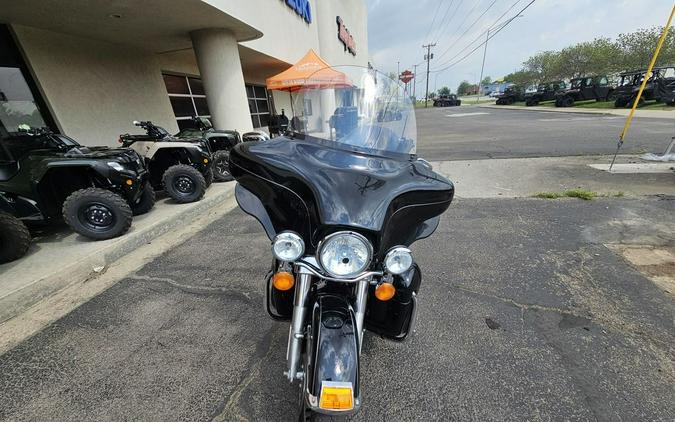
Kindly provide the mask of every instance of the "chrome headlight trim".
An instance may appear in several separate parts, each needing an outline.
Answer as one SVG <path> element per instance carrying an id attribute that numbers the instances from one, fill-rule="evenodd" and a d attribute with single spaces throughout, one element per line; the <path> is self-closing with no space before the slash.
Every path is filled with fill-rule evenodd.
<path id="1" fill-rule="evenodd" d="M 322 240 L 319 243 L 316 254 L 316 260 L 324 271 L 336 279 L 350 279 L 364 272 L 369 267 L 372 262 L 373 256 L 373 246 L 367 238 L 359 233 L 351 231 L 338 231 L 327 236 Z M 329 240 L 342 236 L 349 236 L 357 239 L 365 245 L 367 252 L 367 257 L 362 268 L 357 271 L 347 274 L 338 274 L 328 269 L 321 259 L 322 252 L 325 246 L 330 243 Z"/>
<path id="2" fill-rule="evenodd" d="M 292 262 L 302 257 L 305 251 L 305 245 L 301 236 L 294 232 L 290 231 L 285 231 L 276 235 L 272 243 L 272 252 L 276 259 L 285 262 Z M 280 242 L 290 243 L 287 247 L 285 251 L 276 247 L 281 246 Z M 283 254 L 283 252 L 289 252 L 288 246 L 294 247 L 295 251 L 293 255 Z"/>
<path id="3" fill-rule="evenodd" d="M 411 250 L 409 248 L 402 246 L 397 246 L 390 249 L 385 256 L 383 263 L 386 270 L 388 272 L 395 275 L 399 275 L 404 273 L 413 267 L 414 261 Z M 397 258 L 395 257 L 397 256 L 401 257 L 406 255 L 409 257 L 410 261 L 409 265 L 403 269 L 401 268 L 395 268 L 395 262 L 391 261 Z"/>

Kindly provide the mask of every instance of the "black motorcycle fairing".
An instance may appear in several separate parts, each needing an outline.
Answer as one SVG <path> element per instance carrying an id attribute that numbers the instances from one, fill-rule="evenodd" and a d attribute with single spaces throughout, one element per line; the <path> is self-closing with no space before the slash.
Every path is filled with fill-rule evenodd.
<path id="1" fill-rule="evenodd" d="M 314 396 L 319 397 L 321 391 L 322 381 L 349 382 L 353 385 L 354 398 L 359 400 L 359 348 L 354 311 L 343 296 L 329 295 L 318 295 L 313 307 L 311 317 L 311 335 L 307 343 L 306 358 L 307 390 Z"/>
<path id="2" fill-rule="evenodd" d="M 273 240 L 277 233 L 264 206 L 258 197 L 257 197 L 239 183 L 235 187 L 235 197 L 239 206 L 243 211 L 257 219 L 263 227 L 269 239 Z"/>
<path id="3" fill-rule="evenodd" d="M 280 137 L 263 143 L 243 143 L 236 146 L 230 154 L 230 170 L 240 184 L 260 199 L 276 231 L 293 230 L 305 238 L 308 251 L 313 252 L 319 241 L 327 234 L 341 228 L 359 229 L 368 237 L 374 240 L 376 250 L 384 254 L 389 247 L 399 244 L 410 245 L 416 238 L 421 224 L 445 211 L 453 198 L 454 190 L 452 183 L 417 160 L 377 156 L 333 147 L 308 141 Z"/>

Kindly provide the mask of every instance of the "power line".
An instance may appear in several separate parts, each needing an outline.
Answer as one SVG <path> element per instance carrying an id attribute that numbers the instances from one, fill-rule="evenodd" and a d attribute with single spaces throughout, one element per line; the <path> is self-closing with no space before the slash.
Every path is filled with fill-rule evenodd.
<path id="1" fill-rule="evenodd" d="M 484 31 L 477 36 L 474 40 L 469 43 L 461 50 L 452 57 L 442 64 L 439 65 L 439 67 L 443 66 L 451 62 L 463 52 L 470 48 L 472 44 L 482 39 L 485 34 L 489 32 L 491 28 L 498 26 L 498 23 L 501 19 L 519 3 L 523 0 L 517 0 L 505 11 L 489 26 L 488 30 Z M 500 25 L 504 23 L 499 24 Z"/>
<path id="2" fill-rule="evenodd" d="M 482 43 L 477 46 L 465 55 L 456 61 L 441 69 L 434 70 L 434 72 L 439 72 L 444 71 L 456 65 L 464 60 L 495 36 L 505 28 L 517 17 L 537 0 L 531 0 L 528 4 L 515 15 L 509 19 L 497 30 L 491 35 Z"/>
<path id="3" fill-rule="evenodd" d="M 497 1 L 498 0 L 493 0 L 490 4 L 472 23 L 457 39 L 454 43 L 449 46 L 448 47 L 442 54 L 438 56 L 439 59 L 445 55 L 453 46 L 459 43 L 459 42 L 462 38 L 470 29 L 474 27 L 477 22 L 492 8 Z"/>
<path id="4" fill-rule="evenodd" d="M 439 0 L 436 10 L 433 17 L 432 22 L 425 37 L 424 36 L 424 40 L 427 40 L 430 34 L 436 19 L 438 12 L 443 1 L 444 0 Z"/>
<path id="5" fill-rule="evenodd" d="M 438 36 L 434 37 L 431 38 L 436 40 L 433 41 L 437 43 L 444 30 L 444 26 L 446 23 L 446 21 L 448 14 L 454 3 L 454 0 L 451 0 L 438 28 L 438 31 L 434 31 L 434 33 L 438 32 Z M 455 11 L 452 16 L 454 17 L 455 14 L 457 10 L 455 7 Z M 452 17 L 449 19 L 452 20 Z"/>

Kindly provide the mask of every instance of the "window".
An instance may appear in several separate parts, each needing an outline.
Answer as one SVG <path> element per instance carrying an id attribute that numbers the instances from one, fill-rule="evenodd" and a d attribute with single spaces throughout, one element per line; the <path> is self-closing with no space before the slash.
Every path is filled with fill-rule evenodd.
<path id="1" fill-rule="evenodd" d="M 163 74 L 164 81 L 173 111 L 180 129 L 191 128 L 192 126 L 191 118 L 195 116 L 210 118 L 211 116 L 208 107 L 202 81 L 199 77 L 170 74 Z"/>
<path id="2" fill-rule="evenodd" d="M 259 128 L 268 125 L 270 114 L 270 109 L 267 91 L 264 86 L 246 84 L 246 89 L 250 114 L 254 128 Z"/>

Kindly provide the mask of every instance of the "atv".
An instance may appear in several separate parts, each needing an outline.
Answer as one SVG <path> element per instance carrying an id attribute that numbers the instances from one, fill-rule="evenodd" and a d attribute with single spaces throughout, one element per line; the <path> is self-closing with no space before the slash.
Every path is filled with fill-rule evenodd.
<path id="1" fill-rule="evenodd" d="M 120 135 L 119 142 L 125 147 L 131 148 L 143 157 L 150 176 L 150 182 L 155 189 L 162 189 L 173 199 L 179 203 L 186 203 L 198 201 L 203 197 L 207 188 L 212 182 L 214 177 L 211 167 L 211 155 L 209 151 L 208 142 L 203 138 L 177 138 L 171 135 L 163 128 L 155 125 L 148 121 L 134 121 L 134 124 L 146 130 L 146 135 L 136 135 L 126 134 Z"/>
<path id="2" fill-rule="evenodd" d="M 442 95 L 434 99 L 433 104 L 434 107 L 461 106 L 461 99 L 460 101 L 454 93 L 449 95 Z"/>
<path id="3" fill-rule="evenodd" d="M 644 105 L 647 101 L 664 102 L 670 105 L 675 104 L 675 67 L 671 66 L 661 66 L 653 69 L 651 75 L 646 84 L 638 104 L 639 107 Z M 617 87 L 613 92 L 610 99 L 614 99 L 614 107 L 629 107 L 633 105 L 638 93 L 640 86 L 644 79 L 647 70 L 642 70 L 624 72 L 619 75 L 621 78 Z"/>
<path id="4" fill-rule="evenodd" d="M 193 117 L 192 120 L 194 128 L 185 128 L 178 133 L 172 138 L 182 141 L 195 142 L 195 140 L 204 141 L 199 143 L 206 146 L 212 155 L 212 162 L 211 166 L 213 173 L 213 178 L 218 182 L 232 180 L 229 170 L 229 152 L 234 146 L 243 141 L 239 133 L 235 130 L 215 130 L 212 125 L 209 119 L 202 117 Z"/>
<path id="5" fill-rule="evenodd" d="M 524 94 L 526 106 L 535 106 L 542 102 L 550 101 L 555 100 L 557 93 L 562 90 L 566 88 L 565 82 L 561 81 L 554 81 L 550 82 L 546 82 L 538 85 L 536 92 Z"/>
<path id="6" fill-rule="evenodd" d="M 607 76 L 587 76 L 583 77 L 570 79 L 570 88 L 559 91 L 555 96 L 555 107 L 569 107 L 573 106 L 575 102 L 580 101 L 592 100 L 601 101 L 607 101 L 613 95 L 613 89 L 609 82 Z"/>
<path id="7" fill-rule="evenodd" d="M 496 105 L 510 105 L 516 102 L 523 101 L 524 99 L 524 89 L 517 85 L 513 85 L 506 88 L 504 92 L 496 97 Z"/>
<path id="8" fill-rule="evenodd" d="M 0 239 L 0 256 L 5 260 L 16 258 L 25 251 L 28 237 L 21 221 L 46 222 L 62 219 L 76 232 L 86 237 L 97 240 L 107 239 L 123 235 L 131 226 L 132 216 L 147 212 L 153 207 L 155 199 L 154 191 L 148 182 L 149 175 L 140 156 L 132 150 L 103 147 L 84 147 L 71 138 L 45 129 L 29 129 L 16 132 L 5 132 L 0 139 L 0 212 L 0 224 L 3 234 Z M 7 245 L 18 249 L 11 251 L 5 251 Z"/>

